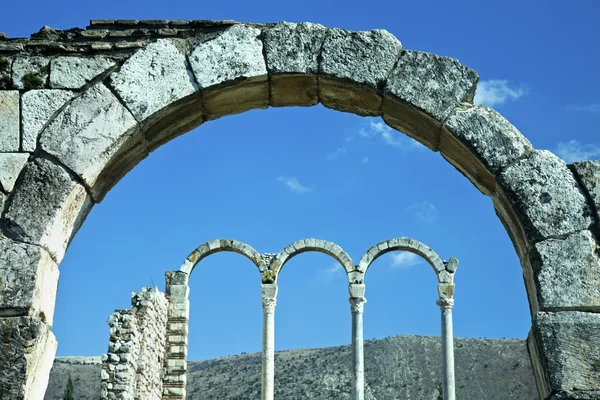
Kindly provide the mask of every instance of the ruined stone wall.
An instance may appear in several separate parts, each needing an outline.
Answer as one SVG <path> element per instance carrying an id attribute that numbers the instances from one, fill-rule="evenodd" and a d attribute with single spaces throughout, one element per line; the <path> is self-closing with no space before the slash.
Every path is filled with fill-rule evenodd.
<path id="1" fill-rule="evenodd" d="M 135 399 L 152 400 L 160 400 L 162 395 L 163 358 L 165 351 L 165 343 L 167 312 L 167 301 L 164 295 L 155 288 L 145 288 L 140 292 L 132 294 L 132 308 L 128 310 L 116 310 L 110 317 L 108 321 L 110 329 L 110 341 L 107 354 L 102 356 L 102 376 L 101 399 L 118 399 L 131 400 Z"/>

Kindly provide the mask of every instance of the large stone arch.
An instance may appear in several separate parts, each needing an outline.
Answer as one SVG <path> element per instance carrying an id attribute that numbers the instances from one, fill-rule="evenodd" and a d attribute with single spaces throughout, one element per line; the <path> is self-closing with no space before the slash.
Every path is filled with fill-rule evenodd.
<path id="1" fill-rule="evenodd" d="M 535 150 L 516 128 L 491 108 L 472 105 L 478 75 L 452 58 L 403 49 L 399 41 L 386 31 L 353 32 L 309 23 L 243 24 L 230 21 L 93 21 L 87 30 L 58 31 L 46 27 L 29 39 L 10 39 L 0 42 L 0 200 L 2 236 L 0 242 L 0 338 L 8 355 L 0 360 L 0 393 L 11 398 L 37 398 L 44 389 L 56 343 L 50 331 L 60 262 L 68 245 L 94 204 L 101 201 L 111 187 L 153 149 L 207 121 L 254 108 L 323 105 L 329 108 L 361 115 L 382 116 L 386 123 L 439 152 L 484 194 L 490 196 L 521 260 L 532 318 L 529 348 L 541 398 L 600 398 L 600 270 L 596 248 L 599 162 L 583 162 L 568 166 L 549 151 Z"/>

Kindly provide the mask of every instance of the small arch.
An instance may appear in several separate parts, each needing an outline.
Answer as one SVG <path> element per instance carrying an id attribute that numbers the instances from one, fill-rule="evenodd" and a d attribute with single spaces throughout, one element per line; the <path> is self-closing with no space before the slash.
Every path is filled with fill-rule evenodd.
<path id="1" fill-rule="evenodd" d="M 299 254 L 310 251 L 314 251 L 326 254 L 332 257 L 341 264 L 348 275 L 354 268 L 353 262 L 348 254 L 338 245 L 332 242 L 324 240 L 312 238 L 307 239 L 302 239 L 295 242 L 286 247 L 280 252 L 276 256 L 271 265 L 271 268 L 277 276 L 284 265 L 292 258 Z"/>
<path id="2" fill-rule="evenodd" d="M 195 267 L 201 260 L 210 255 L 218 252 L 227 251 L 237 253 L 246 257 L 262 272 L 266 270 L 265 264 L 260 254 L 252 247 L 242 242 L 230 239 L 217 239 L 204 243 L 191 252 L 180 268 L 180 271 L 184 272 L 190 275 Z"/>
<path id="3" fill-rule="evenodd" d="M 431 248 L 416 240 L 402 237 L 383 241 L 371 247 L 363 256 L 357 266 L 357 270 L 363 274 L 365 274 L 371 263 L 381 256 L 392 251 L 407 251 L 418 255 L 422 257 L 433 267 L 434 271 L 437 275 L 446 270 L 445 264 L 437 254 Z"/>

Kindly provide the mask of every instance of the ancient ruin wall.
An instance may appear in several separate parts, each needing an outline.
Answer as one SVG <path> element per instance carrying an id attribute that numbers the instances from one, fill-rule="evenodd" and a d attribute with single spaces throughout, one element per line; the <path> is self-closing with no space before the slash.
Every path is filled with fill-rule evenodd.
<path id="1" fill-rule="evenodd" d="M 308 23 L 249 24 L 230 21 L 92 21 L 87 29 L 55 30 L 47 27 L 27 39 L 0 38 L 0 326 L 2 346 L 11 349 L 11 359 L 0 358 L 0 398 L 29 399 L 44 388 L 51 364 L 37 362 L 53 356 L 57 342 L 50 340 L 59 265 L 70 242 L 94 204 L 100 202 L 113 185 L 150 152 L 171 139 L 213 119 L 257 108 L 323 105 L 331 109 L 384 118 L 386 124 L 418 140 L 433 151 L 437 151 L 492 200 L 496 212 L 512 240 L 522 265 L 532 318 L 530 350 L 541 398 L 600 398 L 600 266 L 597 253 L 599 164 L 584 162 L 569 166 L 547 150 L 536 150 L 517 128 L 491 108 L 472 104 L 479 75 L 453 58 L 405 49 L 395 37 L 383 30 L 356 32 Z M 13 359 L 24 365 L 15 369 Z"/>
<path id="2" fill-rule="evenodd" d="M 128 310 L 116 310 L 109 318 L 108 322 L 110 329 L 110 341 L 107 354 L 102 356 L 102 372 L 101 399 L 131 399 L 158 400 L 162 399 L 162 385 L 163 367 L 166 339 L 167 301 L 164 295 L 155 288 L 145 288 L 140 292 L 132 294 L 132 308 Z"/>

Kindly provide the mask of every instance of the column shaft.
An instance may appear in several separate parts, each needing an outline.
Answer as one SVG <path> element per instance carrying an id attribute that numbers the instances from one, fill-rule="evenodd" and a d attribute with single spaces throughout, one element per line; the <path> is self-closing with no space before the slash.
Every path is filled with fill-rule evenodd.
<path id="1" fill-rule="evenodd" d="M 452 316 L 452 306 L 440 305 L 441 312 L 442 326 L 442 348 L 443 358 L 442 362 L 443 370 L 443 382 L 444 400 L 455 400 L 455 384 L 454 361 L 453 335 Z"/>
<path id="2" fill-rule="evenodd" d="M 364 400 L 365 383 L 364 382 L 364 356 L 363 333 L 363 312 L 366 301 L 364 296 L 365 288 L 365 284 L 350 284 L 349 288 L 352 319 L 352 375 L 351 400 Z"/>
<path id="3" fill-rule="evenodd" d="M 274 316 L 276 301 L 277 288 L 276 284 L 261 284 L 263 312 L 263 328 L 262 351 L 261 397 L 261 400 L 274 400 L 274 346 L 275 342 L 274 331 L 274 325 L 275 321 Z"/>

